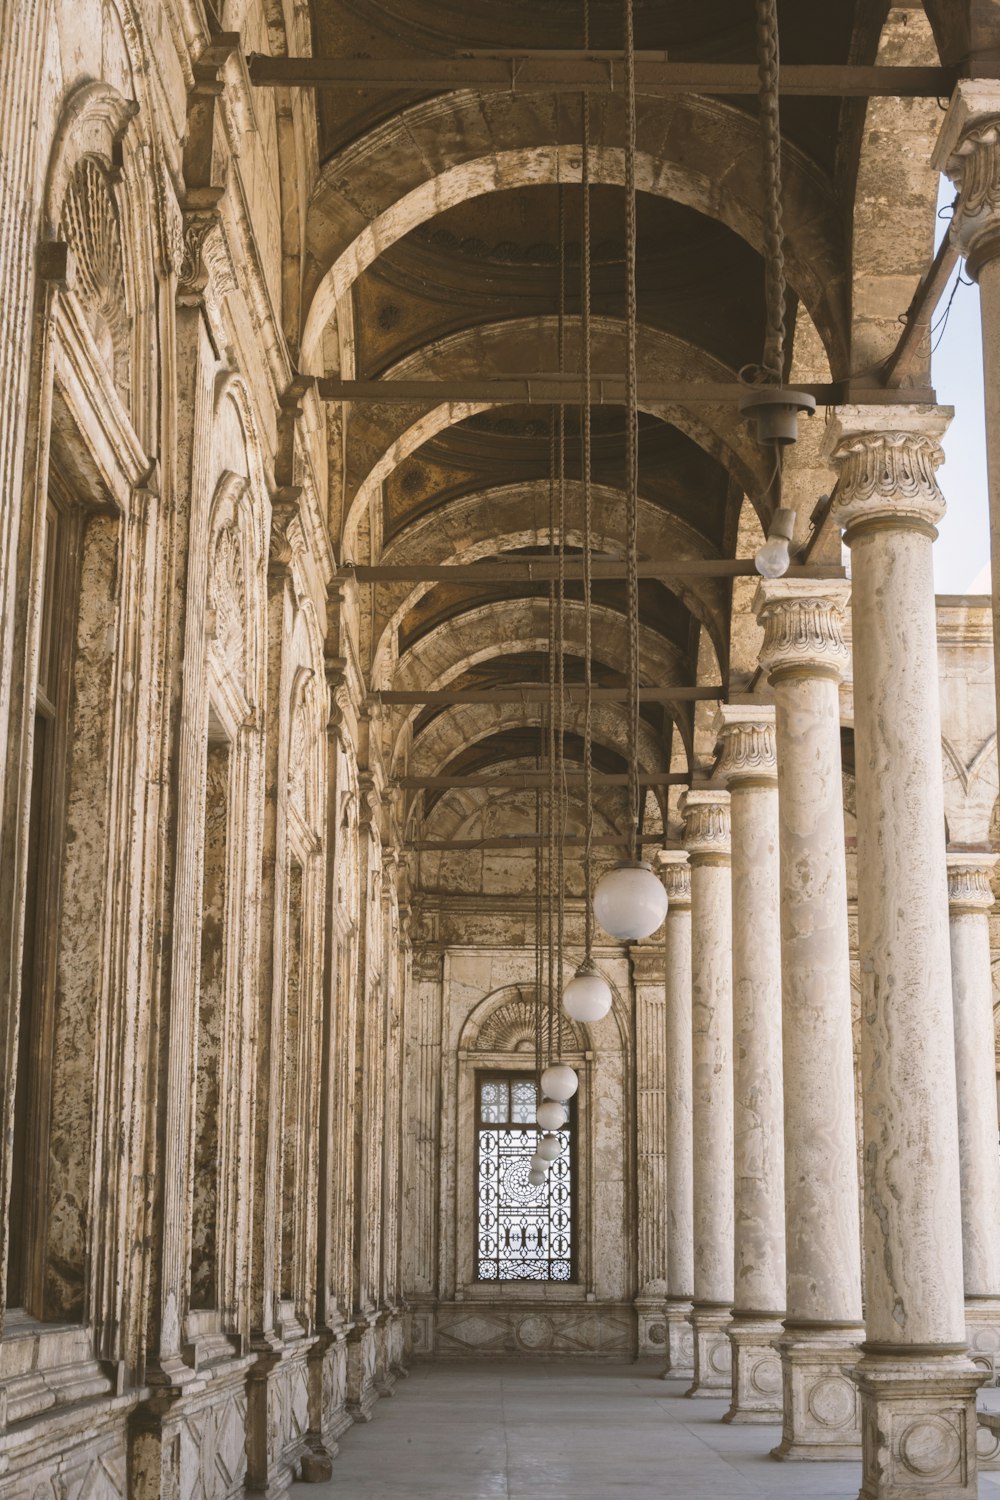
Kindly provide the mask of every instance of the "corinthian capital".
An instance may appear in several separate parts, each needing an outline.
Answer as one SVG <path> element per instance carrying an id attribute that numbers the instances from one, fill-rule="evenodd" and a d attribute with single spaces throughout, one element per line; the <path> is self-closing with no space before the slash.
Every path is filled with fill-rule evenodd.
<path id="1" fill-rule="evenodd" d="M 978 853 L 948 852 L 947 857 L 949 907 L 952 913 L 965 912 L 988 912 L 995 903 L 990 878 L 997 861 L 997 855 L 990 853 Z"/>
<path id="2" fill-rule="evenodd" d="M 729 788 L 743 783 L 763 781 L 777 783 L 775 724 L 774 706 L 762 704 L 720 705 L 715 722 L 715 730 L 720 743 L 720 756 L 715 773 Z"/>
<path id="3" fill-rule="evenodd" d="M 846 581 L 815 582 L 808 580 L 781 579 L 762 582 L 755 595 L 753 609 L 765 632 L 760 654 L 761 667 L 774 679 L 789 674 L 832 677 L 840 681 L 851 659 L 843 631 L 843 614 L 851 587 Z"/>
<path id="4" fill-rule="evenodd" d="M 944 457 L 939 440 L 950 422 L 951 409 L 932 407 L 867 407 L 838 408 L 829 425 L 826 446 L 830 461 L 838 473 L 830 514 L 837 524 L 849 530 L 867 522 L 933 527 L 944 516 L 946 505 L 935 475 Z"/>
<path id="5" fill-rule="evenodd" d="M 725 859 L 729 858 L 731 846 L 730 799 L 728 791 L 718 788 L 704 788 L 687 791 L 681 799 L 680 810 L 685 820 L 684 847 L 692 859 L 714 856 Z"/>
<path id="6" fill-rule="evenodd" d="M 970 273 L 975 277 L 984 261 L 1000 254 L 1000 87 L 995 80 L 962 80 L 955 90 L 934 155 L 934 165 L 952 180 L 960 195 L 952 222 L 951 233 L 961 253 L 968 258 Z"/>
<path id="7" fill-rule="evenodd" d="M 669 911 L 691 906 L 691 889 L 689 856 L 686 850 L 660 850 L 658 857 L 658 864 L 668 896 L 669 904 Z"/>

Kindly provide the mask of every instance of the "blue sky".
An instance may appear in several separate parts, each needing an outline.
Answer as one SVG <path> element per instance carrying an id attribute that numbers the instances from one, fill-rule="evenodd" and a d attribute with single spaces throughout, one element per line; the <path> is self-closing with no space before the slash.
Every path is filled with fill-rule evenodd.
<path id="1" fill-rule="evenodd" d="M 989 591 L 989 540 L 979 288 L 965 283 L 964 261 L 961 266 L 963 281 L 957 286 L 946 323 L 939 323 L 954 288 L 954 281 L 939 305 L 934 342 L 938 345 L 932 357 L 932 377 L 940 403 L 955 406 L 955 417 L 943 441 L 947 460 L 938 475 L 949 509 L 939 528 L 939 538 L 934 548 L 936 591 L 943 594 L 981 593 Z M 939 205 L 951 204 L 955 188 L 943 178 Z M 941 218 L 941 233 L 947 231 L 947 221 Z"/>

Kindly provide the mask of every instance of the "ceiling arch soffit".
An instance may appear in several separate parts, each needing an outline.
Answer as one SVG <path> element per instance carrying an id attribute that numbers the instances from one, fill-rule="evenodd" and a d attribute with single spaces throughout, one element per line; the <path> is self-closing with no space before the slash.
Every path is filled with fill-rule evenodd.
<path id="1" fill-rule="evenodd" d="M 355 561 L 362 523 L 392 472 L 426 442 L 468 418 L 507 403 L 444 402 L 432 407 L 422 404 L 373 404 L 352 415 L 347 492 L 350 496 L 343 531 L 343 556 Z M 522 370 L 538 366 L 550 341 L 555 355 L 556 319 L 531 318 L 471 329 L 447 337 L 395 364 L 390 379 L 483 378 L 508 374 L 520 359 Z M 723 403 L 688 408 L 663 402 L 643 401 L 640 409 L 675 427 L 728 471 L 761 511 L 761 500 L 770 479 L 767 462 L 735 408 Z M 696 348 L 661 331 L 645 328 L 640 331 L 638 354 L 639 379 L 732 381 L 733 372 Z M 606 349 L 613 359 L 620 356 L 621 322 L 610 319 L 595 319 L 592 344 L 595 366 Z M 575 330 L 571 325 L 567 339 L 567 365 L 573 369 Z M 381 543 L 373 537 L 372 560 L 378 561 Z"/>
<path id="2" fill-rule="evenodd" d="M 409 811 L 408 835 L 453 839 L 481 834 L 485 822 L 495 813 L 504 824 L 516 819 L 516 809 L 523 802 L 522 810 L 530 822 L 535 819 L 535 790 L 520 792 L 483 786 L 457 785 L 436 797 L 431 808 L 422 814 L 418 812 L 419 798 L 415 797 Z M 597 786 L 592 801 L 592 824 L 595 835 L 620 832 L 623 807 L 622 789 Z M 568 831 L 585 833 L 588 814 L 582 787 L 569 786 L 567 799 Z M 523 760 L 496 763 L 497 772 L 525 770 Z"/>
<path id="3" fill-rule="evenodd" d="M 323 331 L 356 278 L 386 249 L 420 224 L 470 198 L 501 189 L 580 180 L 579 141 L 557 145 L 551 138 L 562 118 L 555 97 L 505 96 L 505 110 L 486 111 L 481 96 L 468 91 L 436 97 L 403 110 L 338 154 L 322 170 L 310 203 L 306 242 L 306 313 L 302 349 L 303 368 L 316 374 Z M 636 189 L 672 199 L 722 222 L 760 252 L 764 244 L 758 126 L 752 117 L 718 100 L 692 94 L 668 100 L 638 101 Z M 840 216 L 832 182 L 799 148 L 783 142 L 786 254 L 789 282 L 807 305 L 826 345 L 835 377 L 848 373 L 847 292 Z M 623 184 L 624 168 L 619 101 L 602 100 L 593 110 L 591 178 L 595 183 Z"/>

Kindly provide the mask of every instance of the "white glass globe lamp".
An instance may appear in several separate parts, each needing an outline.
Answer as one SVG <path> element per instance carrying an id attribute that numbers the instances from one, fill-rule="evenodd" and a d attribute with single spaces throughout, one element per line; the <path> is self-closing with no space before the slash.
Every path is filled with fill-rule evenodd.
<path id="1" fill-rule="evenodd" d="M 608 1014 L 612 1004 L 612 995 L 609 985 L 597 972 L 592 960 L 584 960 L 563 993 L 563 1009 L 572 1020 L 584 1023 L 590 1023 L 598 1021 Z"/>
<path id="2" fill-rule="evenodd" d="M 543 1185 L 546 1180 L 546 1172 L 542 1169 L 530 1169 L 528 1176 L 528 1183 L 536 1187 Z"/>
<path id="3" fill-rule="evenodd" d="M 545 1069 L 541 1076 L 541 1085 L 543 1092 L 550 1099 L 563 1103 L 567 1101 L 577 1092 L 579 1081 L 573 1069 L 564 1064 L 554 1064 Z"/>
<path id="4" fill-rule="evenodd" d="M 594 913 L 602 928 L 614 938 L 632 941 L 648 938 L 662 923 L 667 913 L 668 900 L 665 888 L 650 864 L 643 862 L 620 864 L 602 876 L 595 887 L 593 901 Z"/>
<path id="5" fill-rule="evenodd" d="M 539 1127 L 546 1131 L 553 1131 L 561 1129 L 566 1122 L 567 1112 L 565 1105 L 555 1100 L 545 1099 L 538 1107 L 536 1114 L 536 1120 Z"/>
<path id="6" fill-rule="evenodd" d="M 537 1149 L 530 1159 L 530 1171 L 541 1171 L 544 1175 L 549 1169 L 550 1163 L 549 1159 L 541 1154 Z"/>
<path id="7" fill-rule="evenodd" d="M 549 1133 L 543 1136 L 536 1149 L 535 1155 L 550 1163 L 558 1159 L 562 1151 L 562 1142 L 557 1135 Z"/>

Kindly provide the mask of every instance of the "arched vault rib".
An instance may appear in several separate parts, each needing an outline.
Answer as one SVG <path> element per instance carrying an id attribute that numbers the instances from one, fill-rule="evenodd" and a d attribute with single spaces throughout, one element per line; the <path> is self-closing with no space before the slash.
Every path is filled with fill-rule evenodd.
<path id="1" fill-rule="evenodd" d="M 486 403 L 446 403 L 433 407 L 375 405 L 351 416 L 352 451 L 355 456 L 348 473 L 347 492 L 352 495 L 343 530 L 343 555 L 354 560 L 362 518 L 378 496 L 382 484 L 402 461 L 443 430 L 489 408 Z M 536 369 L 547 360 L 555 368 L 557 327 L 555 318 L 527 318 L 474 328 L 446 337 L 395 365 L 390 375 L 402 379 L 446 377 L 453 381 L 465 378 L 501 376 L 515 369 Z M 731 473 L 741 489 L 750 494 L 766 522 L 761 500 L 770 480 L 769 466 L 734 406 L 721 403 L 691 409 L 665 403 L 642 402 L 642 409 L 679 429 Z M 643 328 L 638 339 L 639 380 L 730 381 L 734 373 L 706 353 L 664 332 Z M 594 319 L 592 344 L 595 369 L 603 359 L 611 370 L 621 363 L 622 324 L 618 319 Z M 567 328 L 566 366 L 577 368 L 576 327 Z M 373 560 L 377 560 L 377 541 L 373 540 Z"/>
<path id="2" fill-rule="evenodd" d="M 311 201 L 307 239 L 306 296 L 309 303 L 303 338 L 303 368 L 315 374 L 323 329 L 355 279 L 380 253 L 418 225 L 468 199 L 498 190 L 548 183 L 579 183 L 581 166 L 579 143 L 554 143 L 561 117 L 555 98 L 506 95 L 504 110 L 486 111 L 482 97 L 471 91 L 440 96 L 403 110 L 340 153 L 324 167 Z M 638 103 L 636 188 L 675 200 L 722 222 L 760 251 L 764 242 L 757 125 L 752 117 L 718 100 L 693 95 Z M 836 378 L 847 374 L 847 298 L 841 225 L 832 182 L 798 147 L 784 141 L 786 256 L 790 283 L 808 306 L 827 347 Z M 625 180 L 620 105 L 617 99 L 594 103 L 591 180 L 619 185 Z"/>
<path id="3" fill-rule="evenodd" d="M 397 534 L 381 555 L 383 564 L 468 564 L 518 549 L 548 545 L 548 479 L 500 486 L 455 499 L 425 515 Z M 706 540 L 682 520 L 651 501 L 639 498 L 639 530 L 644 558 L 700 559 L 712 555 Z M 371 680 L 376 684 L 390 681 L 394 636 L 407 614 L 434 585 L 405 583 L 376 585 L 376 617 L 380 633 L 374 641 Z M 729 589 L 717 578 L 689 581 L 664 579 L 664 583 L 709 630 L 720 661 L 724 655 Z M 615 554 L 626 545 L 624 496 L 621 491 L 605 485 L 594 485 L 592 547 Z M 569 516 L 582 515 L 582 484 L 574 479 L 565 485 Z M 584 535 L 572 524 L 566 527 L 567 546 L 582 549 Z M 509 528 L 515 518 L 523 521 L 521 529 Z M 529 524 L 537 516 L 540 524 Z"/>

